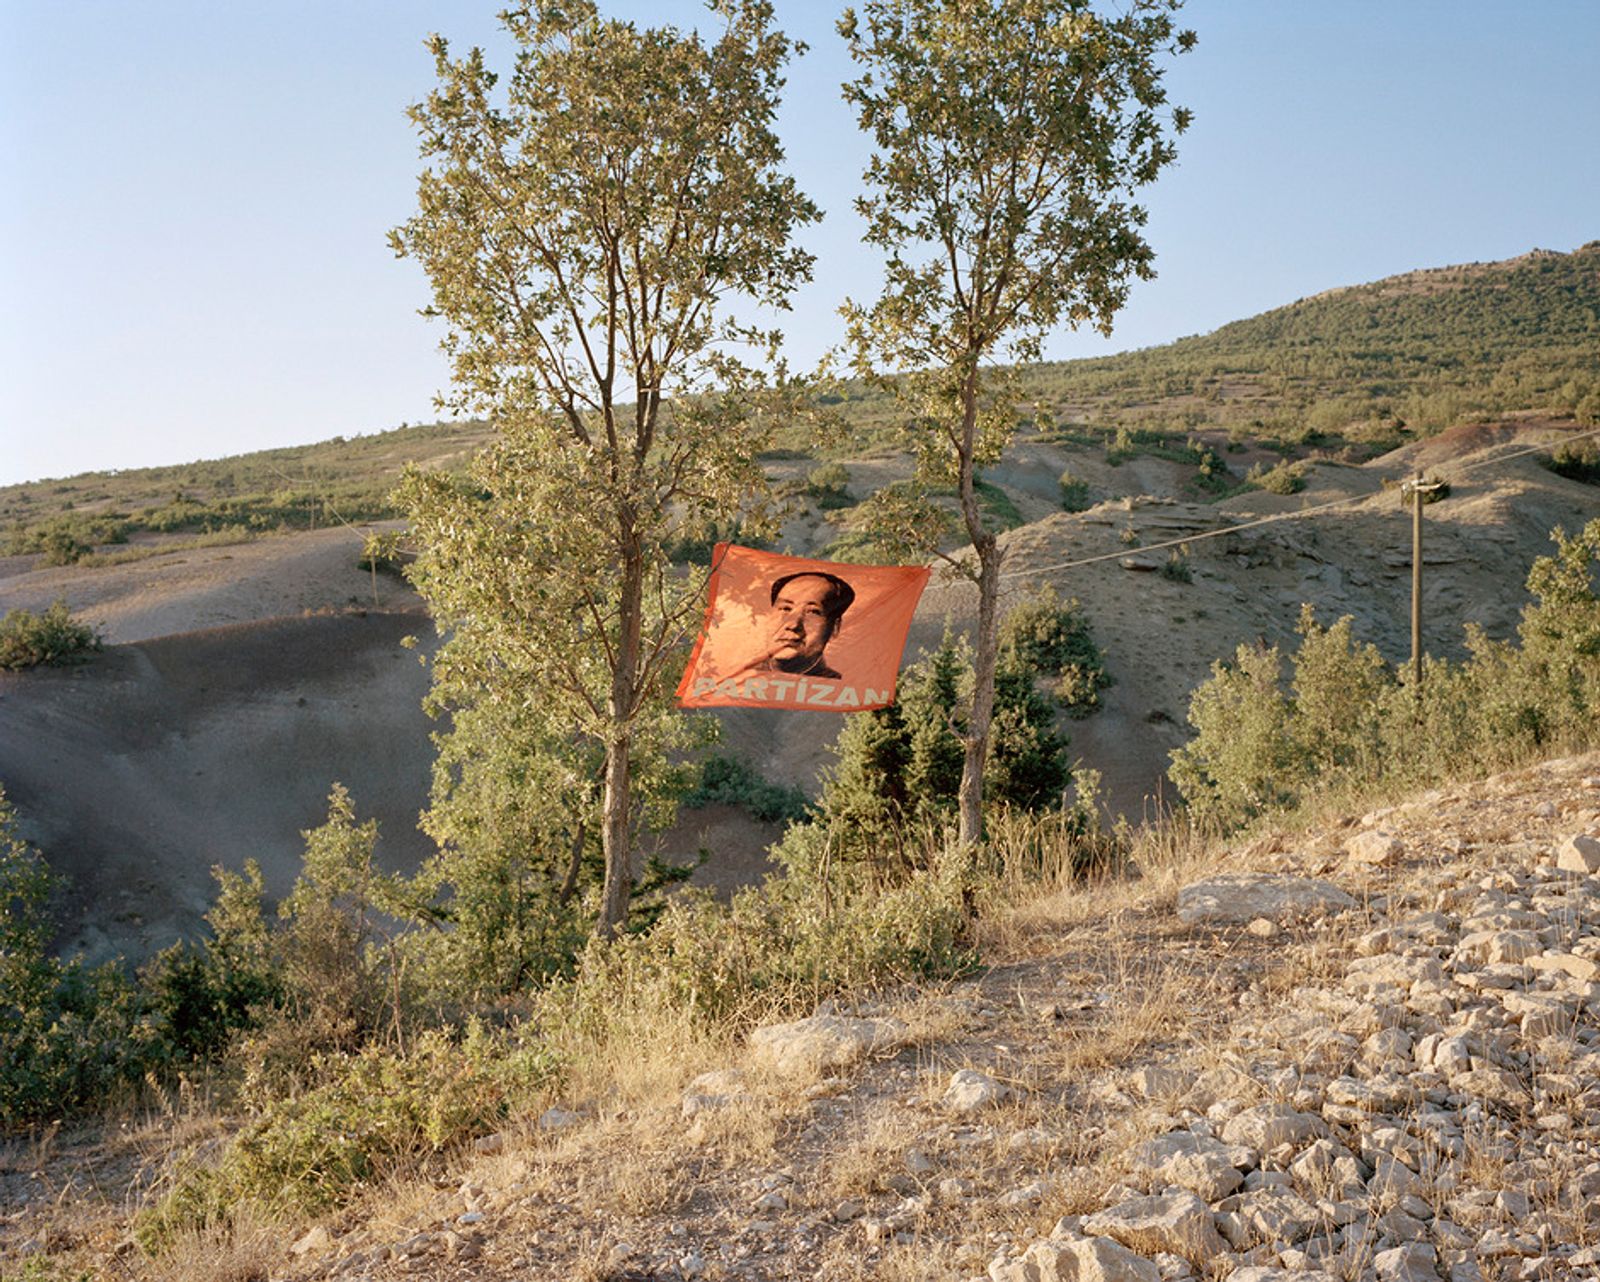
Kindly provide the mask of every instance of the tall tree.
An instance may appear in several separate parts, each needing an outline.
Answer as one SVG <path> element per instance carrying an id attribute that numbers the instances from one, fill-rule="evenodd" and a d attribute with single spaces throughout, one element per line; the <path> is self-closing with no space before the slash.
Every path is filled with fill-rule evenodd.
<path id="1" fill-rule="evenodd" d="M 867 221 L 866 240 L 887 252 L 885 285 L 876 304 L 845 306 L 857 365 L 865 372 L 887 371 L 906 403 L 906 432 L 917 450 L 921 479 L 955 485 L 973 558 L 950 559 L 979 589 L 974 692 L 965 731 L 959 829 L 961 842 L 974 845 L 981 837 L 983 778 L 993 717 L 1002 549 L 984 522 L 978 488 L 979 468 L 999 456 L 1016 423 L 1014 395 L 996 359 L 1036 360 L 1044 334 L 1063 322 L 1109 330 L 1134 278 L 1152 277 L 1153 252 L 1142 235 L 1147 213 L 1132 197 L 1176 157 L 1172 136 L 1188 126 L 1188 112 L 1167 108 L 1161 58 L 1193 47 L 1194 33 L 1175 30 L 1172 16 L 1182 0 L 1125 0 L 1101 13 L 1087 0 L 869 0 L 838 24 L 864 74 L 843 87 L 874 147 L 858 208 Z M 884 494 L 877 515 L 910 542 L 935 526 L 900 494 Z"/>
<path id="2" fill-rule="evenodd" d="M 424 265 L 453 363 L 454 407 L 487 414 L 500 430 L 463 489 L 438 476 L 412 475 L 406 486 L 412 518 L 425 550 L 417 580 L 448 636 L 442 661 L 457 700 L 519 701 L 538 711 L 536 739 L 595 744 L 602 759 L 600 832 L 606 868 L 596 933 L 611 937 L 626 917 L 635 821 L 636 766 L 658 755 L 671 730 L 667 701 L 673 664 L 697 611 L 700 585 L 670 571 L 667 547 L 687 529 L 727 516 L 766 490 L 754 457 L 765 421 L 750 406 L 756 375 L 735 353 L 748 344 L 772 357 L 778 337 L 729 320 L 724 305 L 732 296 L 776 306 L 809 274 L 812 257 L 790 244 L 793 231 L 820 214 L 779 169 L 784 156 L 771 126 L 792 42 L 774 28 L 766 0 L 713 0 L 717 38 L 601 18 L 592 0 L 537 0 L 502 15 L 519 48 L 503 94 L 478 49 L 457 60 L 433 37 L 439 87 L 410 112 L 430 166 L 420 177 L 417 213 L 393 234 L 394 248 Z"/>

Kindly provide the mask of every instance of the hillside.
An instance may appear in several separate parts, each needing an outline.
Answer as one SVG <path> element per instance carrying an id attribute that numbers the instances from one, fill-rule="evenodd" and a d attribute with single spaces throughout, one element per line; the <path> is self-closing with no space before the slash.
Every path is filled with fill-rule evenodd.
<path id="1" fill-rule="evenodd" d="M 36 551 L 0 558 L 0 609 L 42 609 L 59 597 L 102 630 L 112 649 L 96 663 L 66 672 L 0 675 L 0 776 L 35 840 L 77 888 L 65 901 L 63 943 L 98 956 L 146 956 L 199 929 L 214 864 L 258 857 L 274 896 L 293 881 L 302 841 L 336 779 L 350 785 L 360 814 L 379 818 L 384 865 L 411 869 L 429 848 L 414 824 L 426 797 L 433 725 L 418 710 L 428 675 L 397 641 L 426 628 L 417 598 L 401 582 L 357 568 L 366 529 L 328 519 L 385 511 L 383 496 L 408 455 L 438 466 L 459 466 L 484 429 L 437 426 L 183 468 L 84 477 L 0 493 L 10 512 L 74 505 L 57 519 L 103 522 L 149 498 L 191 522 L 238 516 L 240 495 L 283 475 L 321 476 L 345 498 L 285 497 L 280 509 L 319 527 L 254 538 L 248 517 L 197 535 L 142 529 L 69 565 Z M 1465 623 L 1509 636 L 1524 597 L 1523 578 L 1558 523 L 1573 531 L 1600 512 L 1600 489 L 1540 465 L 1580 425 L 1520 410 L 1408 442 L 1360 462 L 1214 425 L 1183 432 L 1030 425 L 986 479 L 992 516 L 1006 531 L 1008 602 L 1047 584 L 1080 603 L 1115 680 L 1094 717 L 1066 724 L 1074 755 L 1103 774 L 1110 811 L 1139 819 L 1170 799 L 1168 753 L 1185 741 L 1189 692 L 1238 645 L 1289 641 L 1301 602 L 1313 603 L 1326 623 L 1343 614 L 1393 662 L 1408 653 L 1409 524 L 1392 486 L 1419 467 L 1453 483 L 1449 498 L 1428 508 L 1425 645 L 1434 653 L 1459 654 Z M 1231 351 L 1261 379 L 1271 333 L 1310 334 L 1322 315 L 1329 346 L 1349 339 L 1348 307 L 1384 306 L 1415 319 L 1450 291 L 1500 289 L 1585 271 L 1595 298 L 1593 246 L 1575 254 L 1416 275 L 1323 296 L 1130 361 L 1152 373 L 1176 351 Z M 826 496 L 807 483 L 817 457 L 788 449 L 767 459 L 767 472 L 788 506 L 772 547 L 801 554 L 873 558 L 856 524 L 858 500 L 909 475 L 912 460 L 878 445 L 837 445 L 846 480 Z M 764 713 L 736 709 L 720 715 L 725 747 L 770 779 L 815 792 L 839 723 L 827 713 L 792 713 L 776 730 Z M 776 830 L 727 807 L 687 812 L 658 848 L 671 861 L 711 855 L 698 877 L 723 888 L 758 875 Z M 907 659 L 972 622 L 971 591 L 936 577 L 914 622 Z M 1509 324 L 1492 352 L 1537 350 L 1541 335 Z M 1247 526 L 1257 518 L 1342 500 L 1346 505 L 1306 520 Z M 1376 327 L 1368 343 L 1405 346 Z M 1229 394 L 1218 413 L 1253 403 Z"/>
<path id="2" fill-rule="evenodd" d="M 1039 367 L 1033 383 L 1061 415 L 1144 423 L 1169 429 L 1224 427 L 1293 444 L 1339 447 L 1397 443 L 1401 424 L 1425 435 L 1467 417 L 1536 410 L 1600 421 L 1600 240 L 1566 254 L 1537 250 L 1509 261 L 1423 270 L 1325 293 L 1164 346 L 1119 356 Z"/>
<path id="3" fill-rule="evenodd" d="M 34 1256 L 51 1268 L 163 1282 L 200 1278 L 379 1281 L 417 1276 L 498 1282 L 531 1277 L 603 1280 L 1041 1282 L 1047 1279 L 1441 1282 L 1593 1279 L 1600 1261 L 1600 881 L 1591 833 L 1600 830 L 1600 757 L 1548 762 L 1224 850 L 1148 848 L 1137 874 L 1032 899 L 984 924 L 985 970 L 958 983 L 863 996 L 733 1042 L 640 1047 L 433 1164 L 425 1178 L 376 1186 L 344 1213 L 253 1220 L 183 1243 L 170 1259 L 145 1259 L 127 1236 L 128 1220 L 234 1126 L 194 1098 L 106 1133 L 63 1133 L 0 1158 L 0 1269 Z"/>
<path id="4" fill-rule="evenodd" d="M 1538 250 L 1505 262 L 1429 269 L 1328 292 L 1164 346 L 1107 358 L 1042 364 L 1022 372 L 1022 385 L 1040 420 L 1088 428 L 1097 442 L 1120 427 L 1168 433 L 1222 432 L 1235 444 L 1268 443 L 1280 454 L 1348 451 L 1362 458 L 1467 418 L 1530 412 L 1600 423 L 1600 240 L 1566 254 Z M 235 531 L 240 535 L 394 516 L 386 499 L 405 463 L 459 469 L 488 436 L 481 423 L 438 423 L 180 465 L 106 472 L 0 487 L 0 549 L 37 552 L 51 526 L 71 532 L 82 546 L 184 532 Z M 892 406 L 884 392 L 849 383 L 822 396 L 844 419 L 839 441 L 820 450 L 801 427 L 780 433 L 781 452 L 790 456 L 857 455 L 879 443 Z"/>

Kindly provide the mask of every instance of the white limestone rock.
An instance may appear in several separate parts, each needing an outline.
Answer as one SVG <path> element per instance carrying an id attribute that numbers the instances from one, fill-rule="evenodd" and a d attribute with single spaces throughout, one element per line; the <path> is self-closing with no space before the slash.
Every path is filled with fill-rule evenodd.
<path id="1" fill-rule="evenodd" d="M 785 1075 L 806 1074 L 850 1066 L 875 1053 L 890 1051 L 903 1044 L 906 1036 L 906 1026 L 898 1020 L 856 1018 L 823 1013 L 803 1020 L 760 1027 L 751 1032 L 750 1047 L 756 1060 Z"/>
<path id="2" fill-rule="evenodd" d="M 971 1114 L 998 1103 L 1012 1094 L 1011 1089 L 985 1073 L 972 1069 L 961 1069 L 952 1074 L 941 1102 L 946 1110 L 959 1114 Z"/>
<path id="3" fill-rule="evenodd" d="M 1380 866 L 1392 864 L 1400 860 L 1405 850 L 1404 844 L 1393 831 L 1383 828 L 1375 828 L 1359 833 L 1346 843 L 1346 853 L 1353 863 Z"/>
<path id="4" fill-rule="evenodd" d="M 1191 1192 L 1182 1191 L 1129 1199 L 1087 1218 L 1083 1226 L 1086 1233 L 1111 1237 L 1132 1250 L 1148 1253 L 1165 1251 L 1197 1260 L 1208 1259 L 1227 1250 L 1226 1245 L 1217 1231 L 1209 1207 Z"/>
<path id="5" fill-rule="evenodd" d="M 1373 1267 L 1380 1282 L 1438 1282 L 1437 1255 L 1434 1246 L 1421 1242 L 1411 1242 L 1376 1254 L 1373 1259 Z"/>
<path id="6" fill-rule="evenodd" d="M 1187 924 L 1247 924 L 1259 918 L 1280 923 L 1304 917 L 1323 918 L 1357 906 L 1354 899 L 1331 882 L 1284 874 L 1221 874 L 1194 883 L 1179 890 L 1178 917 Z"/>
<path id="7" fill-rule="evenodd" d="M 1586 834 L 1577 834 L 1563 840 L 1556 848 L 1557 869 L 1588 875 L 1600 873 L 1600 840 Z"/>
<path id="8" fill-rule="evenodd" d="M 1129 1155 L 1130 1170 L 1154 1181 L 1188 1190 L 1210 1204 L 1236 1191 L 1244 1182 L 1243 1171 L 1256 1165 L 1258 1155 L 1248 1146 L 1227 1144 L 1213 1138 L 1184 1131 L 1164 1135 L 1136 1147 Z"/>
<path id="9" fill-rule="evenodd" d="M 1286 1105 L 1270 1103 L 1244 1110 L 1227 1121 L 1221 1130 L 1220 1137 L 1225 1143 L 1243 1145 L 1265 1154 L 1287 1143 L 1299 1147 L 1327 1134 L 1327 1127 L 1322 1118 L 1314 1114 L 1298 1111 Z"/>

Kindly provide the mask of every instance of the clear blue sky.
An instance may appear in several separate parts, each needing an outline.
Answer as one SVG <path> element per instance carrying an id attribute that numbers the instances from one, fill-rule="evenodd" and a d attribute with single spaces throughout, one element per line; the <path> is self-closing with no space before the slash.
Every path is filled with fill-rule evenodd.
<path id="1" fill-rule="evenodd" d="M 417 266 L 391 257 L 384 235 L 410 212 L 419 160 L 404 109 L 431 85 L 426 32 L 503 50 L 492 15 L 498 4 L 442 0 L 0 0 L 0 483 L 106 468 L 174 463 L 429 420 L 446 374 L 435 329 L 414 314 L 427 295 Z M 1506 258 L 1536 247 L 1567 251 L 1600 236 L 1600 4 L 1590 0 L 1339 0 L 1192 0 L 1183 15 L 1201 42 L 1169 75 L 1173 100 L 1196 111 L 1178 163 L 1148 195 L 1159 279 L 1138 288 L 1108 342 L 1091 335 L 1058 334 L 1048 351 L 1062 358 L 1157 344 L 1331 288 L 1425 266 Z M 793 360 L 809 364 L 840 336 L 835 309 L 844 294 L 871 295 L 876 269 L 850 205 L 865 152 L 836 87 L 849 70 L 826 3 L 776 0 L 779 22 L 813 47 L 792 69 L 781 125 L 793 174 L 829 215 L 807 238 L 820 263 L 785 324 Z M 704 9 L 681 0 L 601 0 L 604 11 L 646 21 L 703 22 Z"/>

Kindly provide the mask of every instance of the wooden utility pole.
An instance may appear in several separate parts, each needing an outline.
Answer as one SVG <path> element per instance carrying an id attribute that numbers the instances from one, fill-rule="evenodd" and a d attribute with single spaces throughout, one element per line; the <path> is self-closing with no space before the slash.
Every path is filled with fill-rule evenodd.
<path id="1" fill-rule="evenodd" d="M 1420 712 L 1423 687 L 1422 611 L 1423 567 L 1423 533 L 1422 510 L 1425 494 L 1440 488 L 1440 483 L 1425 484 L 1422 471 L 1418 470 L 1413 480 L 1403 485 L 1403 492 L 1409 492 L 1412 504 L 1413 520 L 1411 625 L 1411 638 L 1414 698 Z"/>
<path id="2" fill-rule="evenodd" d="M 1411 625 L 1411 639 L 1413 674 L 1416 696 L 1420 702 L 1423 680 L 1422 639 L 1422 601 L 1423 551 L 1422 492 L 1423 474 L 1419 469 L 1412 484 L 1413 527 Z"/>

